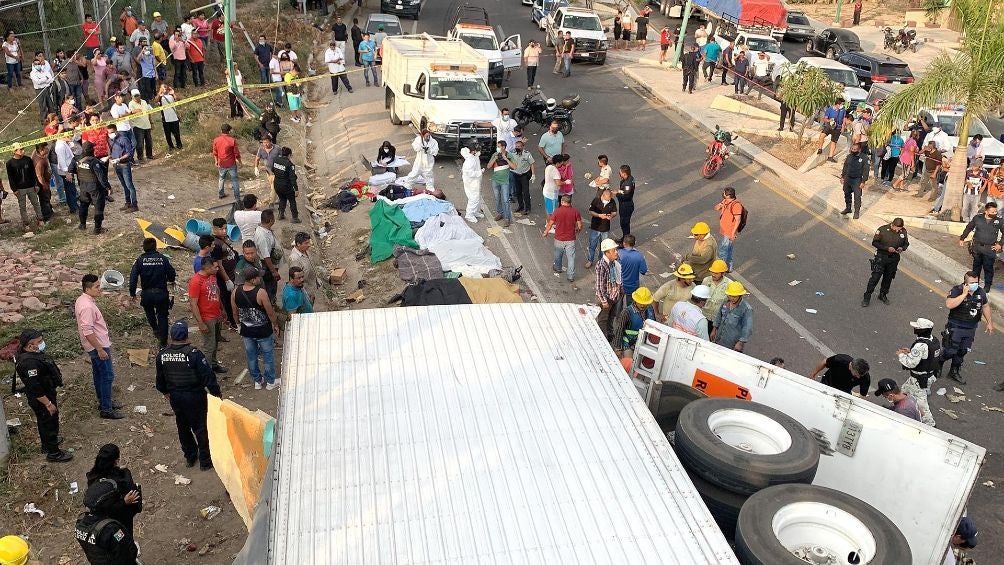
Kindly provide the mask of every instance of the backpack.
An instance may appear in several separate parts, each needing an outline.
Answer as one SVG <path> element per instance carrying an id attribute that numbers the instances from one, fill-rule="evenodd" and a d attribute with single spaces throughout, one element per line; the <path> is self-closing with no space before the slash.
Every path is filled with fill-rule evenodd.
<path id="1" fill-rule="evenodd" d="M 748 211 L 744 205 L 740 217 L 739 223 L 737 229 L 737 234 L 742 232 L 747 225 L 748 217 Z"/>

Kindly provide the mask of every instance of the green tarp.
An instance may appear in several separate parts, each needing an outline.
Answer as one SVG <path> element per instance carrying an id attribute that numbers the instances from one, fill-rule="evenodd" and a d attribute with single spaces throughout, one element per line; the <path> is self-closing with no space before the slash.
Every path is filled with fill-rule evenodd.
<path id="1" fill-rule="evenodd" d="M 418 249 L 419 245 L 413 238 L 411 224 L 400 207 L 392 205 L 378 199 L 370 211 L 371 231 L 370 239 L 371 251 L 371 263 L 376 263 L 391 257 L 395 244 Z"/>

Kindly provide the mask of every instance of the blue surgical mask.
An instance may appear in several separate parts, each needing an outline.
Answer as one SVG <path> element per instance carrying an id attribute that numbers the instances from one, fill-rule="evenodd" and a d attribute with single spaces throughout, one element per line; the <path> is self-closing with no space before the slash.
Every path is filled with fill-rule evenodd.
<path id="1" fill-rule="evenodd" d="M 980 286 L 978 282 L 973 282 L 968 284 L 970 291 L 974 292 L 978 290 Z"/>
<path id="2" fill-rule="evenodd" d="M 44 340 L 40 342 L 39 342 L 37 346 L 39 352 L 44 352 L 46 348 L 46 344 Z"/>

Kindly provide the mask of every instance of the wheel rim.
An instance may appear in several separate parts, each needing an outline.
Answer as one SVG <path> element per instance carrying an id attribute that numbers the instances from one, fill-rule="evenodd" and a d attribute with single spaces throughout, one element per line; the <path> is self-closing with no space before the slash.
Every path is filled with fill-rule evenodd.
<path id="1" fill-rule="evenodd" d="M 738 450 L 757 455 L 776 455 L 786 451 L 792 446 L 792 438 L 786 429 L 774 420 L 762 414 L 748 410 L 734 409 L 717 410 L 708 416 L 708 427 L 723 443 Z"/>
<path id="2" fill-rule="evenodd" d="M 814 502 L 797 502 L 782 507 L 775 514 L 772 521 L 772 529 L 780 544 L 797 557 L 809 563 L 841 565 L 851 563 L 870 563 L 876 555 L 877 544 L 869 529 L 858 518 L 843 510 L 830 505 Z M 857 556 L 857 560 L 850 560 L 852 554 Z"/>

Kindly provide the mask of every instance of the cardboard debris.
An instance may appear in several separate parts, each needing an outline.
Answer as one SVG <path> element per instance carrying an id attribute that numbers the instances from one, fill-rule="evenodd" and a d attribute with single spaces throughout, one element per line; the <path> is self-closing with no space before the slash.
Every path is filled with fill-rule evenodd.
<path id="1" fill-rule="evenodd" d="M 940 409 L 938 410 L 947 415 L 954 420 L 960 419 L 959 418 L 959 417 L 954 411 L 949 409 L 939 408 Z"/>
<path id="2" fill-rule="evenodd" d="M 166 473 L 168 472 L 168 468 L 167 465 L 161 464 L 157 464 L 159 465 L 155 465 L 154 469 L 159 472 Z"/>
<path id="3" fill-rule="evenodd" d="M 988 412 L 993 411 L 997 412 L 1004 413 L 1004 409 L 1000 407 L 994 406 L 989 406 L 985 404 L 983 404 L 981 410 Z"/>
<path id="4" fill-rule="evenodd" d="M 354 292 L 346 298 L 346 302 L 353 302 L 357 303 L 361 302 L 366 298 L 362 290 L 363 289 L 359 289 Z"/>
<path id="5" fill-rule="evenodd" d="M 983 485 L 991 488 L 995 488 L 995 484 L 993 481 L 989 480 L 986 481 L 982 483 Z"/>
<path id="6" fill-rule="evenodd" d="M 344 283 L 345 279 L 346 269 L 344 268 L 333 268 L 329 273 L 329 283 L 333 285 L 340 285 Z"/>
<path id="7" fill-rule="evenodd" d="M 802 281 L 797 280 L 793 280 L 787 283 L 787 285 L 792 287 L 797 286 L 799 283 L 800 285 Z"/>
<path id="8" fill-rule="evenodd" d="M 966 397 L 963 395 L 959 396 L 959 395 L 948 394 L 947 396 L 948 400 L 952 403 L 956 403 L 961 402 L 966 400 Z"/>
<path id="9" fill-rule="evenodd" d="M 529 226 L 536 226 L 537 224 L 535 221 L 528 218 L 523 218 L 516 220 L 516 224 L 517 223 Z"/>
<path id="10" fill-rule="evenodd" d="M 953 391 L 958 395 L 964 395 L 967 393 L 961 389 L 957 387 L 953 387 Z"/>
<path id="11" fill-rule="evenodd" d="M 187 485 L 191 484 L 192 480 L 177 473 L 174 477 L 174 485 Z"/>
<path id="12" fill-rule="evenodd" d="M 149 367 L 149 356 L 150 352 L 148 348 L 144 348 L 140 349 L 127 349 L 127 353 L 130 361 L 130 364 L 142 367 Z"/>

